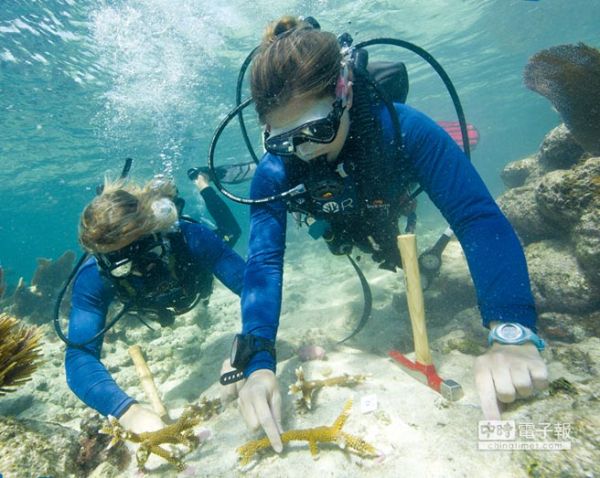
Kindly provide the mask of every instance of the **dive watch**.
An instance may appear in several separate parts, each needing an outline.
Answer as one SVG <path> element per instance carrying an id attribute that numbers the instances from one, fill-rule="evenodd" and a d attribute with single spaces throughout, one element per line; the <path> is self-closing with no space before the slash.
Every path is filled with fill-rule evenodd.
<path id="1" fill-rule="evenodd" d="M 259 352 L 266 351 L 270 353 L 274 360 L 276 360 L 275 342 L 271 340 L 258 336 L 250 334 L 236 334 L 233 341 L 230 356 L 230 364 L 235 370 L 222 374 L 219 381 L 223 385 L 234 383 L 244 378 L 244 370 L 247 366 L 254 355 Z"/>
<path id="2" fill-rule="evenodd" d="M 546 342 L 530 329 L 518 323 L 510 322 L 505 322 L 497 325 L 490 330 L 488 337 L 488 344 L 491 346 L 493 342 L 497 342 L 501 344 L 514 345 L 519 345 L 528 342 L 532 342 L 537 348 L 540 351 L 544 350 Z"/>

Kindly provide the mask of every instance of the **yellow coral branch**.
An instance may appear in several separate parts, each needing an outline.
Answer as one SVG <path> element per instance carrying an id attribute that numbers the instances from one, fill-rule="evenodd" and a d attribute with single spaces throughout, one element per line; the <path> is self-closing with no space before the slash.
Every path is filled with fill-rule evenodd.
<path id="1" fill-rule="evenodd" d="M 136 453 L 138 467 L 142 470 L 151 453 L 157 455 L 176 466 L 178 470 L 183 470 L 184 464 L 180 457 L 160 446 L 164 444 L 182 444 L 188 448 L 188 453 L 199 446 L 199 439 L 194 435 L 193 428 L 203 421 L 207 420 L 220 411 L 221 403 L 219 399 L 209 400 L 203 399 L 200 405 L 193 405 L 187 408 L 176 422 L 156 431 L 137 434 L 126 430 L 121 426 L 116 418 L 111 417 L 108 422 L 99 432 L 113 436 L 110 447 L 121 441 L 129 441 L 140 445 Z"/>
<path id="2" fill-rule="evenodd" d="M 361 438 L 341 431 L 349 415 L 352 404 L 352 399 L 346 402 L 341 413 L 334 422 L 332 426 L 322 426 L 313 428 L 287 431 L 281 434 L 281 439 L 284 444 L 294 441 L 308 441 L 309 449 L 314 458 L 318 455 L 318 443 L 333 443 L 343 448 L 349 449 L 362 456 L 377 456 L 376 448 Z M 270 443 L 267 437 L 261 439 L 248 442 L 237 449 L 240 459 L 241 466 L 248 464 L 254 455 L 261 450 L 269 448 Z"/>
<path id="3" fill-rule="evenodd" d="M 342 376 L 334 377 L 322 380 L 306 380 L 301 366 L 295 370 L 297 381 L 289 387 L 289 394 L 301 394 L 301 396 L 296 402 L 296 406 L 301 410 L 311 410 L 313 397 L 316 391 L 326 386 L 352 386 L 362 382 L 366 379 L 366 375 L 350 375 L 346 374 Z"/>

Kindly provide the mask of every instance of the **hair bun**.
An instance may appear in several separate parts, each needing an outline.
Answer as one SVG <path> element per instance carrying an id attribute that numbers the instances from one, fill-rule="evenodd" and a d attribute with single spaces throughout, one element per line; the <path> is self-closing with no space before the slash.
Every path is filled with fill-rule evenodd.
<path id="1" fill-rule="evenodd" d="M 267 28 L 264 35 L 263 40 L 267 42 L 271 42 L 277 39 L 277 37 L 298 27 L 299 26 L 303 26 L 306 24 L 300 18 L 292 16 L 285 16 L 270 24 Z"/>

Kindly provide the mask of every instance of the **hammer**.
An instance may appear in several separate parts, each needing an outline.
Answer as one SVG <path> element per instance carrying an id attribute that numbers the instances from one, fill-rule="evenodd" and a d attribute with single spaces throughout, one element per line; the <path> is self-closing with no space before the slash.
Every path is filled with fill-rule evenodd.
<path id="1" fill-rule="evenodd" d="M 404 370 L 439 393 L 448 400 L 453 401 L 459 400 L 463 395 L 462 386 L 452 379 L 442 379 L 437 373 L 430 352 L 425 321 L 424 303 L 419 270 L 416 243 L 416 238 L 414 234 L 398 235 L 397 240 L 405 276 L 407 301 L 412 328 L 415 350 L 415 362 L 412 361 L 396 350 L 391 350 L 388 355 L 400 364 Z"/>

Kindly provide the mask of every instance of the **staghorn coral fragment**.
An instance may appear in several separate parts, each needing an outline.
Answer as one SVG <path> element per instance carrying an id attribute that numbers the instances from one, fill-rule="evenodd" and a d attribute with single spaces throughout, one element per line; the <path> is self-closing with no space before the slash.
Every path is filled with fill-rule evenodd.
<path id="1" fill-rule="evenodd" d="M 23 327 L 17 319 L 2 312 L 0 318 L 0 396 L 13 391 L 17 387 L 30 380 L 31 376 L 40 364 L 42 355 L 40 349 L 41 332 L 35 327 Z"/>
<path id="2" fill-rule="evenodd" d="M 341 430 L 348 418 L 352 404 L 352 400 L 348 400 L 345 405 L 341 413 L 330 427 L 322 426 L 314 428 L 287 431 L 281 434 L 281 438 L 283 445 L 292 441 L 307 441 L 312 456 L 317 459 L 319 451 L 318 445 L 329 443 L 337 444 L 340 448 L 349 450 L 366 457 L 376 457 L 378 453 L 374 446 L 357 436 L 346 433 Z M 270 443 L 267 437 L 261 439 L 250 441 L 237 449 L 240 459 L 240 464 L 243 466 L 249 463 L 255 454 L 261 450 L 266 449 L 270 447 Z"/>
<path id="3" fill-rule="evenodd" d="M 593 154 L 600 154 L 600 51 L 581 43 L 575 45 L 567 44 L 549 48 L 536 53 L 529 61 L 525 68 L 524 75 L 525 85 L 530 89 L 548 98 L 559 113 L 576 141 L 585 150 Z"/>
<path id="4" fill-rule="evenodd" d="M 220 411 L 221 404 L 219 399 L 211 400 L 203 399 L 199 405 L 190 405 L 176 422 L 156 431 L 137 434 L 124 429 L 115 417 L 109 417 L 109 422 L 99 431 L 104 434 L 111 435 L 112 439 L 108 447 L 110 448 L 120 442 L 129 441 L 140 445 L 136 453 L 138 468 L 142 470 L 151 454 L 157 455 L 176 467 L 181 472 L 184 468 L 183 456 L 159 446 L 166 444 L 184 445 L 188 449 L 186 454 L 197 448 L 200 442 L 198 438 L 194 433 L 193 428 L 202 422 L 207 420 Z"/>
<path id="5" fill-rule="evenodd" d="M 289 394 L 301 394 L 301 397 L 296 401 L 296 405 L 299 410 L 308 410 L 312 409 L 312 400 L 316 391 L 326 386 L 352 386 L 362 382 L 368 377 L 365 375 L 350 375 L 346 374 L 342 376 L 334 377 L 322 380 L 306 380 L 301 366 L 295 370 L 297 381 L 289 387 Z"/>

